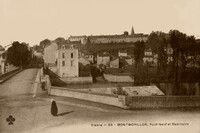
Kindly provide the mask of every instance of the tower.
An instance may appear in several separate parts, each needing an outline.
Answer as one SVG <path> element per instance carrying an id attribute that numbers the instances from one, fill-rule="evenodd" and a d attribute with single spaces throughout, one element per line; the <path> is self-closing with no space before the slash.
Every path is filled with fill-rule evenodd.
<path id="1" fill-rule="evenodd" d="M 134 33 L 134 29 L 132 25 L 131 34 L 132 35 L 136 34 Z"/>

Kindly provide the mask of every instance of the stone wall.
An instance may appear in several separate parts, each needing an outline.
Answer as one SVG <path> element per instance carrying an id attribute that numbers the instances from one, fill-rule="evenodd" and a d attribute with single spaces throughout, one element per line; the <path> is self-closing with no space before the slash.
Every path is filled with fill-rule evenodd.
<path id="1" fill-rule="evenodd" d="M 195 107 L 200 107 L 200 97 L 198 96 L 126 96 L 118 95 L 100 94 L 94 93 L 90 91 L 80 91 L 67 88 L 51 86 L 51 90 L 50 93 L 51 95 L 62 96 L 80 99 L 94 102 L 101 103 L 114 106 L 120 107 L 126 109 L 137 109 L 156 108 L 166 108 Z"/>
<path id="2" fill-rule="evenodd" d="M 127 97 L 126 102 L 126 103 L 130 108 L 131 109 L 151 108 L 169 108 L 186 107 L 200 107 L 200 97 L 198 96 L 146 96 L 148 97 L 142 96 L 137 96 L 135 97 Z"/>
<path id="3" fill-rule="evenodd" d="M 125 82 L 123 83 L 128 82 L 134 82 L 134 80 L 131 76 L 127 75 L 119 75 L 105 74 L 106 73 L 103 74 L 105 79 L 110 82 Z"/>
<path id="4" fill-rule="evenodd" d="M 182 95 L 193 95 L 200 96 L 200 87 L 198 82 L 194 83 L 179 83 L 180 88 L 179 91 L 180 91 L 184 94 Z M 173 95 L 173 84 L 171 83 L 158 83 L 157 85 L 159 89 L 160 89 L 167 95 Z"/>
<path id="5" fill-rule="evenodd" d="M 114 106 L 120 107 L 125 109 L 128 107 L 124 104 L 126 104 L 125 99 L 127 97 L 123 96 L 121 96 L 117 97 L 119 96 L 108 95 L 96 94 L 89 92 L 83 92 L 70 89 L 58 87 L 53 87 L 52 85 L 51 90 L 51 95 L 62 96 L 74 98 L 90 101 L 94 102 L 101 103 Z"/>
<path id="6" fill-rule="evenodd" d="M 93 83 L 92 77 L 67 77 L 69 78 L 65 77 L 67 78 L 63 77 L 64 78 L 58 78 L 63 81 L 67 84 L 78 84 L 89 83 Z"/>

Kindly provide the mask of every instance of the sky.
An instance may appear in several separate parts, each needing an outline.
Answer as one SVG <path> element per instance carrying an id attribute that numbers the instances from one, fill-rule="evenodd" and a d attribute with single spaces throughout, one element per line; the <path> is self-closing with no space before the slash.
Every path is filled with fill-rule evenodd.
<path id="1" fill-rule="evenodd" d="M 189 35 L 193 35 L 197 38 L 200 38 L 200 0 L 0 0 L 0 45 L 5 46 L 10 44 L 14 41 L 24 42 L 28 43 L 32 46 L 37 44 L 41 41 L 45 39 L 53 40 L 59 37 L 67 38 L 71 35 L 104 35 L 123 34 L 124 30 L 130 32 L 133 25 L 135 33 L 141 33 L 148 34 L 154 31 L 159 31 L 168 32 L 172 29 L 176 29 Z"/>

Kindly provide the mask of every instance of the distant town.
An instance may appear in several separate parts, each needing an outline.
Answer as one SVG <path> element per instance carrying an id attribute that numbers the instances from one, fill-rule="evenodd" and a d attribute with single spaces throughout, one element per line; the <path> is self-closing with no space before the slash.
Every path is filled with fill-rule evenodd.
<path id="1" fill-rule="evenodd" d="M 197 39 L 193 36 L 189 36 L 177 30 L 172 30 L 167 33 L 159 31 L 154 31 L 150 34 L 138 33 L 134 31 L 134 27 L 130 28 L 130 33 L 125 30 L 123 34 L 117 35 L 92 35 L 88 36 L 84 35 L 76 36 L 70 36 L 66 39 L 62 37 L 59 37 L 54 40 L 45 39 L 41 41 L 39 45 L 31 47 L 26 43 L 13 42 L 7 50 L 1 46 L 1 72 L 4 73 L 10 69 L 10 66 L 18 66 L 23 67 L 35 64 L 40 64 L 49 75 L 54 86 L 70 86 L 74 89 L 73 85 L 76 84 L 75 88 L 79 86 L 83 87 L 85 83 L 88 88 L 88 84 L 94 84 L 98 86 L 109 84 L 108 86 L 120 86 L 157 85 L 166 95 L 170 94 L 175 95 L 193 95 L 198 93 L 193 86 L 193 88 L 183 87 L 183 84 L 192 83 L 198 83 L 200 78 L 200 39 Z M 17 45 L 20 47 L 27 47 L 28 52 L 24 51 L 18 59 L 12 52 Z M 171 85 L 170 89 L 166 89 L 167 84 Z"/>

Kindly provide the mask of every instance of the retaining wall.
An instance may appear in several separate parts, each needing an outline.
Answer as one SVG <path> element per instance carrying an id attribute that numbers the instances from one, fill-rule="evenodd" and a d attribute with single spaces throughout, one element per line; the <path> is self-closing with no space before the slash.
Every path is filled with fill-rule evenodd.
<path id="1" fill-rule="evenodd" d="M 186 107 L 200 107 L 200 97 L 198 96 L 147 96 L 139 97 L 141 96 L 136 96 L 134 97 L 127 97 L 126 100 L 126 104 L 131 108 L 129 109 L 144 108 L 169 108 Z"/>
<path id="2" fill-rule="evenodd" d="M 137 109 L 156 108 L 168 108 L 187 107 L 200 107 L 200 97 L 198 96 L 123 96 L 119 95 L 119 96 L 103 94 L 99 94 L 74 90 L 67 88 L 57 87 L 51 86 L 51 95 L 62 96 L 80 99 L 94 102 L 101 103 L 114 106 L 120 107 L 126 109 Z"/>
<path id="3" fill-rule="evenodd" d="M 58 78 L 63 81 L 67 84 L 79 84 L 88 83 L 92 83 L 93 82 L 92 77 L 74 77 L 70 78 L 71 77 L 67 78 Z"/>
<path id="4" fill-rule="evenodd" d="M 180 88 L 179 91 L 180 91 L 185 95 L 193 95 L 200 96 L 200 86 L 198 82 L 194 82 L 196 83 L 179 83 Z M 173 84 L 171 83 L 159 83 L 157 84 L 160 89 L 167 95 L 173 95 L 173 91 L 172 87 L 173 89 Z"/>
<path id="5" fill-rule="evenodd" d="M 132 76 L 126 75 L 119 75 L 105 74 L 106 73 L 103 74 L 105 79 L 110 82 L 121 82 L 125 83 L 128 82 L 132 82 L 130 83 L 134 82 L 134 79 L 130 77 Z"/>
<path id="6" fill-rule="evenodd" d="M 96 94 L 88 92 L 81 92 L 69 89 L 64 88 L 63 90 L 61 87 L 56 87 L 52 86 L 51 89 L 51 95 L 62 96 L 74 98 L 90 101 L 100 103 L 106 104 L 119 107 L 126 109 L 127 108 L 125 101 L 126 101 L 125 98 L 127 97 L 123 96 L 106 95 L 104 94 L 105 95 L 100 94 Z"/>

